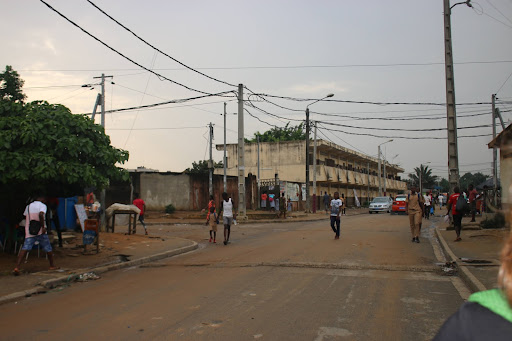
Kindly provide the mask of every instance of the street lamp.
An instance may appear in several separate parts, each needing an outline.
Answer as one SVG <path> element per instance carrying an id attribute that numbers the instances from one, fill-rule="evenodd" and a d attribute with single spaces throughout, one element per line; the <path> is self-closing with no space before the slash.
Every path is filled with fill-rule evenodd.
<path id="1" fill-rule="evenodd" d="M 378 170 L 379 188 L 379 196 L 382 196 L 382 192 L 381 167 L 381 150 L 380 146 L 393 141 L 393 139 L 391 139 L 378 145 Z"/>
<path id="2" fill-rule="evenodd" d="M 423 180 L 422 177 L 423 169 L 423 165 L 426 165 L 431 163 L 432 162 L 428 162 L 424 164 L 420 164 L 420 175 L 419 177 L 420 189 L 419 193 L 422 195 L 423 195 L 422 192 L 422 188 L 423 188 L 422 184 Z"/>
<path id="3" fill-rule="evenodd" d="M 386 167 L 386 163 L 388 162 L 385 155 L 384 156 L 384 161 L 383 165 L 384 169 L 383 168 L 384 178 L 384 191 L 383 189 L 384 195 L 388 196 L 387 195 L 387 178 Z M 391 162 L 392 161 L 400 154 L 396 154 L 395 156 L 391 158 Z"/>
<path id="4" fill-rule="evenodd" d="M 309 136 L 310 132 L 309 115 L 309 106 L 323 100 L 334 96 L 335 95 L 331 93 L 322 98 L 315 101 L 307 105 L 306 110 L 306 163 L 305 161 L 306 167 L 306 212 L 308 213 L 310 212 L 310 208 L 309 187 Z"/>

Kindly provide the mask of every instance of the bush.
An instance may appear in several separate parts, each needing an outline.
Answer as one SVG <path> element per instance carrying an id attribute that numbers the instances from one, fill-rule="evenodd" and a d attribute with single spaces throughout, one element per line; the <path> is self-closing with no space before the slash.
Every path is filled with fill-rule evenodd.
<path id="1" fill-rule="evenodd" d="M 165 207 L 165 212 L 169 214 L 170 214 L 174 213 L 176 209 L 174 205 L 172 204 L 170 204 Z"/>
<path id="2" fill-rule="evenodd" d="M 503 228 L 505 225 L 505 217 L 502 213 L 498 212 L 497 212 L 492 219 L 488 219 L 481 221 L 480 226 L 484 229 L 494 229 Z"/>

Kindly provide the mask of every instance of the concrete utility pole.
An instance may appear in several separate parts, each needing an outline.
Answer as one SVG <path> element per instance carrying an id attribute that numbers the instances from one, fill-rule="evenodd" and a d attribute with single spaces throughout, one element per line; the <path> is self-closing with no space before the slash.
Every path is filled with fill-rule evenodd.
<path id="1" fill-rule="evenodd" d="M 448 163 L 450 190 L 452 191 L 454 187 L 458 185 L 459 181 L 458 145 L 457 138 L 456 106 L 455 95 L 453 60 L 453 55 L 451 33 L 451 9 L 457 5 L 464 4 L 471 8 L 470 0 L 457 3 L 450 7 L 450 0 L 443 0 L 444 8 L 444 27 L 445 49 L 445 67 L 446 89 L 447 122 L 448 144 Z"/>
<path id="2" fill-rule="evenodd" d="M 313 213 L 316 213 L 317 204 L 316 193 L 316 183 L 317 163 L 317 125 L 315 121 L 314 124 L 314 139 L 313 164 L 313 196 L 312 194 L 313 200 Z"/>
<path id="3" fill-rule="evenodd" d="M 368 161 L 367 166 L 367 196 L 367 200 L 369 203 L 370 199 L 370 164 Z"/>
<path id="4" fill-rule="evenodd" d="M 386 161 L 385 155 L 383 161 L 383 178 L 384 176 L 383 192 L 384 196 L 387 196 L 387 191 L 386 193 L 387 187 L 386 188 L 387 184 L 386 164 Z"/>
<path id="5" fill-rule="evenodd" d="M 223 164 L 223 186 L 224 192 L 228 193 L 227 192 L 227 166 L 226 147 L 226 107 L 227 103 L 225 101 L 224 103 L 224 145 Z"/>
<path id="6" fill-rule="evenodd" d="M 306 178 L 305 182 L 306 188 L 306 204 L 305 202 L 306 210 L 305 210 L 308 214 L 310 211 L 310 201 L 309 178 L 310 180 L 309 172 L 310 174 L 309 167 L 309 145 L 310 127 L 309 114 L 310 114 L 309 110 L 309 106 L 325 99 L 334 96 L 334 94 L 328 94 L 328 95 L 311 103 L 307 105 L 306 110 L 306 123 L 305 121 L 306 127 L 306 158 L 305 162 L 306 168 Z"/>
<path id="7" fill-rule="evenodd" d="M 260 179 L 260 142 L 259 133 L 257 136 L 257 177 L 258 195 L 258 207 L 261 208 L 261 203 L 260 196 L 261 198 L 260 187 L 261 184 Z"/>
<path id="8" fill-rule="evenodd" d="M 212 157 L 213 137 L 214 134 L 213 129 L 213 125 L 210 121 L 209 126 L 209 142 L 210 146 L 209 151 L 209 160 L 208 164 L 209 172 L 209 194 L 213 196 L 213 172 L 214 166 Z"/>
<path id="9" fill-rule="evenodd" d="M 380 144 L 378 147 L 378 182 L 379 188 L 378 190 L 379 196 L 382 196 L 382 192 L 381 177 L 381 153 Z"/>
<path id="10" fill-rule="evenodd" d="M 105 128 L 105 78 L 113 78 L 113 76 L 105 76 L 102 72 L 102 75 L 98 77 L 93 77 L 93 79 L 101 79 L 101 126 Z M 102 228 L 105 228 L 106 224 L 106 219 L 105 214 L 106 206 L 105 208 L 106 202 L 106 190 L 102 189 L 100 196 L 101 211 L 100 224 Z"/>
<path id="11" fill-rule="evenodd" d="M 238 87 L 238 184 L 239 196 L 238 211 L 239 219 L 245 219 L 246 215 L 245 183 L 245 174 L 244 151 L 244 117 L 243 88 L 243 84 L 239 84 Z"/>
<path id="12" fill-rule="evenodd" d="M 497 161 L 497 148 L 495 145 L 493 148 L 493 174 L 494 196 L 494 204 L 497 205 L 497 192 L 498 182 Z M 495 103 L 496 95 L 492 93 L 492 127 L 493 141 L 496 137 L 496 110 Z"/>

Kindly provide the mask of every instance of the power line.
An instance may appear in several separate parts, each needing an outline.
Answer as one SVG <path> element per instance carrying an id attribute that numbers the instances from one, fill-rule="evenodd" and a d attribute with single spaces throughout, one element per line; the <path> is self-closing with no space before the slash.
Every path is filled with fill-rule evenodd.
<path id="1" fill-rule="evenodd" d="M 392 128 L 382 128 L 370 127 L 354 126 L 324 121 L 316 121 L 328 125 L 338 126 L 346 128 L 363 129 L 369 130 L 390 131 L 400 131 L 415 132 L 438 131 L 446 131 L 446 128 L 428 128 L 414 129 Z M 484 127 L 489 127 L 492 125 L 479 125 L 475 126 L 457 127 L 457 130 L 470 129 L 476 129 Z"/>
<path id="2" fill-rule="evenodd" d="M 122 131 L 125 130 L 171 130 L 190 129 L 203 129 L 204 127 L 205 126 L 202 126 L 198 127 L 165 127 L 145 128 L 109 128 L 108 130 Z"/>
<path id="3" fill-rule="evenodd" d="M 203 76 L 210 79 L 230 86 L 235 87 L 238 85 L 231 84 L 227 82 L 220 80 L 205 74 L 195 69 L 190 67 L 157 48 L 139 36 L 131 30 L 108 14 L 91 1 L 87 0 L 91 5 L 97 9 L 102 13 L 129 32 L 141 41 L 156 51 L 160 53 L 186 68 Z"/>
<path id="4" fill-rule="evenodd" d="M 495 94 L 496 94 L 500 91 L 510 78 L 512 76 L 512 72 L 511 72 L 504 82 L 496 92 Z"/>
<path id="5" fill-rule="evenodd" d="M 71 20 L 65 16 L 43 0 L 39 0 L 44 4 L 53 11 L 86 34 L 106 47 L 117 54 L 122 57 L 141 68 L 155 75 L 160 78 L 164 79 L 172 83 L 180 86 L 188 90 L 204 94 L 212 95 L 210 93 L 195 89 L 178 82 L 164 76 L 140 64 L 118 51 L 101 40 L 87 31 Z"/>
<path id="6" fill-rule="evenodd" d="M 203 98 L 214 97 L 227 94 L 233 92 L 231 91 L 228 91 L 219 93 L 213 94 L 211 94 L 182 99 L 174 100 L 146 105 L 124 108 L 117 109 L 105 111 L 105 113 L 109 113 L 125 111 L 134 110 L 145 108 L 151 108 L 163 105 L 177 103 L 182 103 Z M 87 113 L 84 115 L 90 115 L 93 113 Z"/>

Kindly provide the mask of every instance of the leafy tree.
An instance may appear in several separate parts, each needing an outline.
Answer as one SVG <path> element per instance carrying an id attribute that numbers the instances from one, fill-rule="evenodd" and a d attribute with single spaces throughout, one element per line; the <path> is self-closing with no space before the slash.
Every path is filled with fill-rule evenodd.
<path id="1" fill-rule="evenodd" d="M 17 72 L 13 70 L 11 66 L 7 65 L 5 71 L 2 73 L 0 73 L 0 100 L 4 100 L 18 102 L 23 103 L 27 96 L 21 91 L 25 80 L 22 80 Z"/>
<path id="2" fill-rule="evenodd" d="M 264 133 L 256 132 L 253 139 L 245 139 L 245 142 L 257 142 L 257 137 L 259 136 L 261 142 L 291 141 L 304 140 L 306 139 L 305 129 L 302 123 L 296 126 L 290 127 L 288 122 L 285 127 L 274 127 Z"/>
<path id="3" fill-rule="evenodd" d="M 104 189 L 111 180 L 128 180 L 128 173 L 115 165 L 118 163 L 123 163 L 128 160 L 128 152 L 110 146 L 110 139 L 105 133 L 103 128 L 84 115 L 74 115 L 64 106 L 40 101 L 24 104 L 9 101 L 0 101 L 0 207 L 10 213 L 20 215 L 28 197 L 40 193 L 52 196 L 68 196 L 83 193 L 84 187 L 93 186 Z"/>
<path id="4" fill-rule="evenodd" d="M 475 187 L 485 181 L 490 177 L 489 175 L 485 175 L 480 172 L 473 174 L 469 172 L 467 172 L 461 177 L 459 181 L 461 189 L 462 190 L 463 190 L 467 189 L 470 184 L 473 184 Z"/>
<path id="5" fill-rule="evenodd" d="M 448 180 L 444 178 L 442 178 L 440 182 L 441 192 L 446 193 L 446 192 L 450 192 L 450 184 Z"/>
<path id="6" fill-rule="evenodd" d="M 419 166 L 414 168 L 414 173 L 409 173 L 409 177 L 414 185 L 419 186 L 420 184 L 420 173 L 421 175 L 423 186 L 423 188 L 431 188 L 436 185 L 435 184 L 437 180 L 438 176 L 432 175 L 432 170 L 427 166 L 421 166 L 421 170 Z"/>
<path id="7" fill-rule="evenodd" d="M 207 160 L 201 160 L 197 162 L 194 161 L 192 164 L 192 167 L 185 170 L 185 173 L 192 174 L 199 174 L 204 175 L 209 173 L 209 170 L 208 165 L 209 161 Z M 214 168 L 222 168 L 224 163 L 220 162 L 216 163 L 214 160 L 213 165 L 214 163 Z"/>

